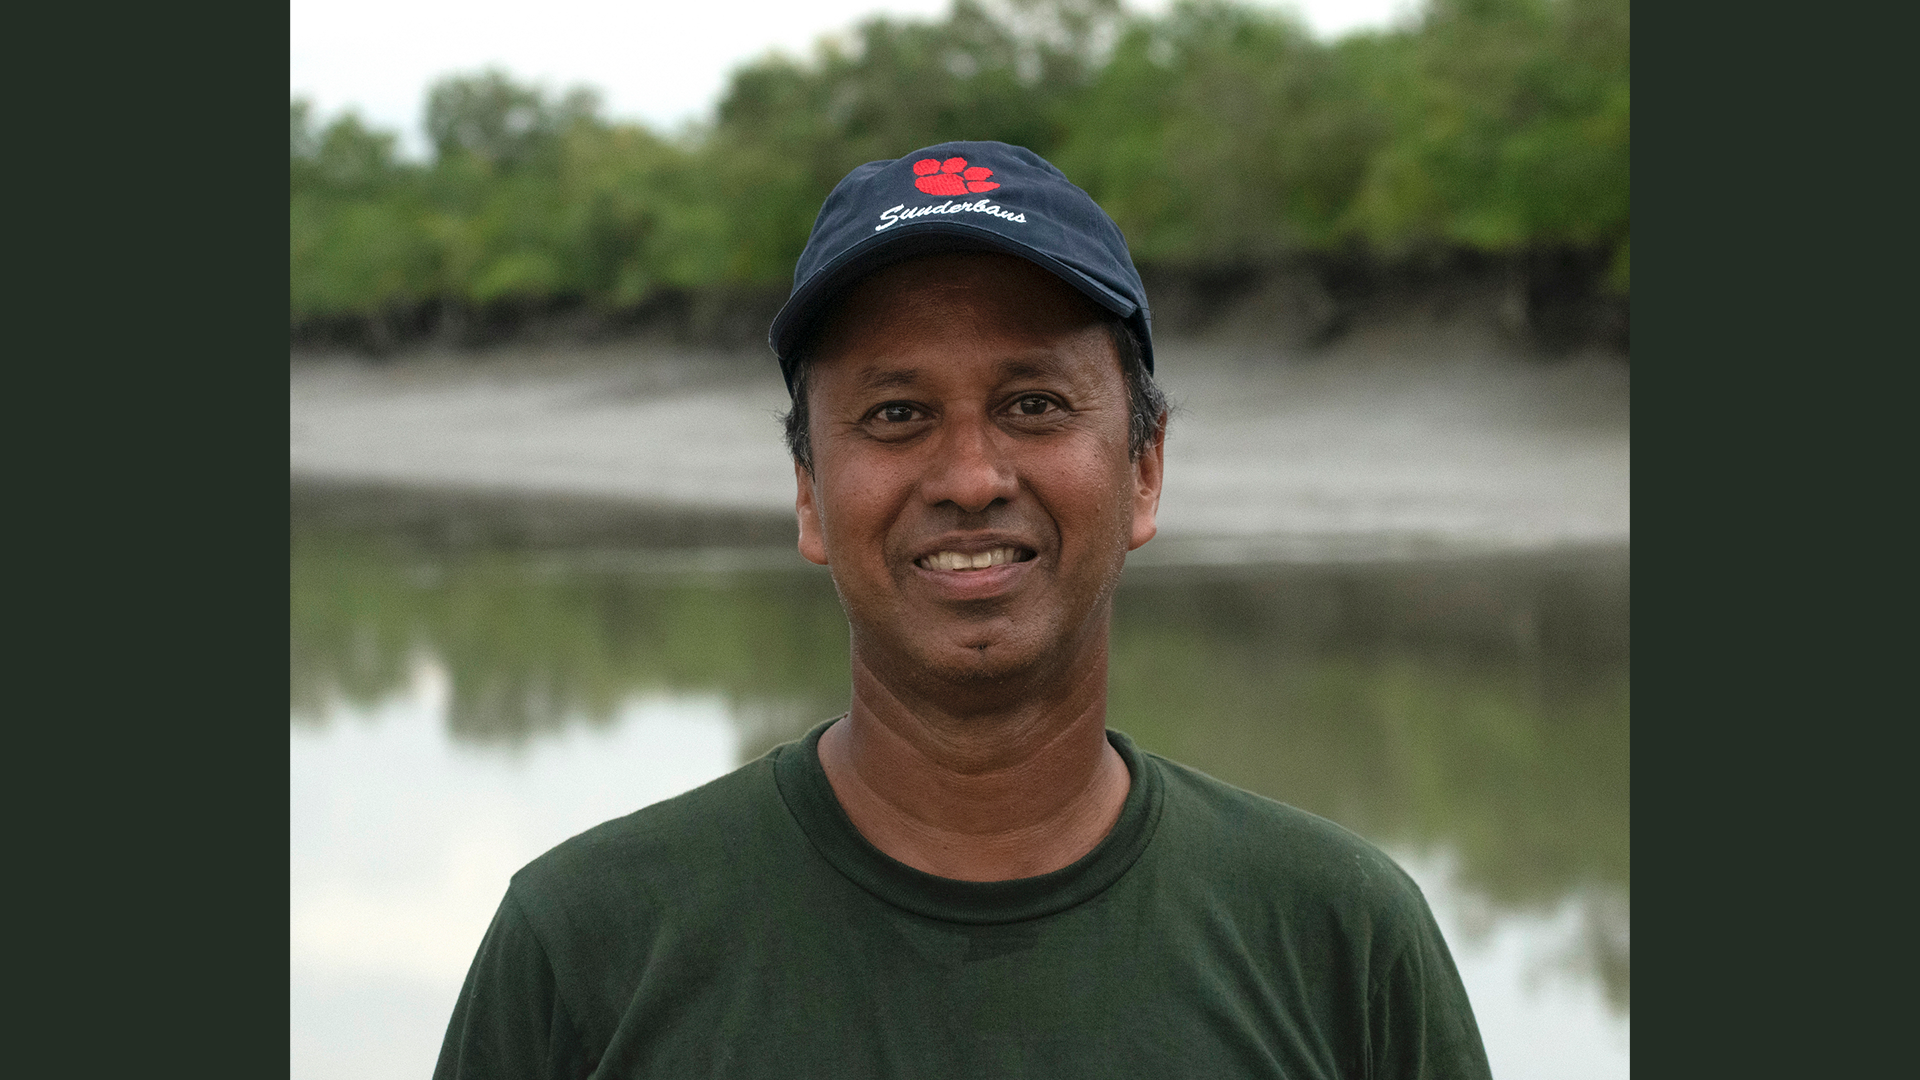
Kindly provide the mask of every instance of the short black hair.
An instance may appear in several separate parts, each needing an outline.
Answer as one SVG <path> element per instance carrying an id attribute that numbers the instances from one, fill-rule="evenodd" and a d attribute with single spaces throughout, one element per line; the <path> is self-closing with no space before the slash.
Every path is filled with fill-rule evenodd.
<path id="1" fill-rule="evenodd" d="M 1143 363 L 1141 342 L 1132 328 L 1118 317 L 1102 312 L 1102 321 L 1113 342 L 1127 387 L 1129 400 L 1129 455 L 1136 461 L 1152 443 L 1171 411 L 1170 403 Z M 792 406 L 781 418 L 790 455 L 810 476 L 813 472 L 808 396 L 813 346 L 818 338 L 808 340 L 796 349 L 790 361 Z"/>

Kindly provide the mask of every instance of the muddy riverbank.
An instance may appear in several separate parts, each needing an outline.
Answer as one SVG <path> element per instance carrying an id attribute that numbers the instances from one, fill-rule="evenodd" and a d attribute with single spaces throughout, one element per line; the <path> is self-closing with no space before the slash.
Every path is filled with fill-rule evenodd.
<path id="1" fill-rule="evenodd" d="M 1619 354 L 1592 352 L 1549 359 L 1524 354 L 1472 324 L 1407 325 L 1404 321 L 1350 331 L 1336 346 L 1305 352 L 1232 332 L 1159 341 L 1159 375 L 1178 409 L 1170 430 L 1160 537 L 1136 556 L 1142 562 L 1318 561 L 1625 546 L 1630 538 L 1630 368 Z M 791 531 L 792 471 L 777 430 L 786 395 L 770 359 L 752 349 L 700 351 L 631 341 L 515 345 L 479 353 L 427 352 L 377 363 L 347 355 L 298 355 L 290 367 L 290 473 L 297 489 L 366 493 L 357 512 L 411 514 L 445 523 L 449 512 L 532 537 L 585 532 L 616 535 L 638 516 L 662 522 L 693 508 L 724 516 L 727 537 L 686 537 L 689 545 L 785 543 Z M 481 505 L 526 507 L 515 525 Z"/>

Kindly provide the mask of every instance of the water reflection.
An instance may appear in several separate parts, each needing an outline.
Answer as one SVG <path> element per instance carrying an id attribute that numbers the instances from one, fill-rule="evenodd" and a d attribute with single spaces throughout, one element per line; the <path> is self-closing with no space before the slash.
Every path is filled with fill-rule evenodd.
<path id="1" fill-rule="evenodd" d="M 828 577 L 766 540 L 774 526 L 695 528 L 704 549 L 683 547 L 689 531 L 627 533 L 626 548 L 490 533 L 476 539 L 297 513 L 291 539 L 291 702 L 295 756 L 295 949 L 327 972 L 295 988 L 318 1014 L 351 997 L 336 981 L 372 954 L 390 967 L 407 950 L 356 932 L 353 912 L 380 905 L 453 928 L 413 950 L 453 988 L 507 872 L 568 834 L 718 774 L 844 708 L 848 693 L 846 628 Z M 1499 1075 L 1566 1075 L 1571 1051 L 1597 1076 L 1625 1076 L 1624 1026 L 1630 1003 L 1629 710 L 1629 567 L 1624 551 L 1569 557 L 1379 566 L 1132 568 L 1121 590 L 1114 629 L 1110 722 L 1150 749 L 1341 822 L 1393 851 L 1425 887 L 1453 937 Z M 440 851 L 379 854 L 382 872 L 327 870 L 325 851 L 396 845 L 384 814 L 447 819 Z M 383 792 L 416 791 L 403 806 L 328 787 L 326 777 L 351 774 Z M 436 1040 L 447 1000 L 412 1004 Z M 509 827 L 501 805 L 534 804 Z"/>
<path id="2" fill-rule="evenodd" d="M 425 653 L 415 656 L 407 683 L 369 710 L 336 702 L 324 724 L 300 724 L 292 730 L 290 932 L 293 1080 L 377 1080 L 428 1077 L 455 995 L 511 873 L 558 840 L 714 778 L 736 765 L 739 737 L 725 703 L 714 695 L 650 695 L 631 698 L 606 724 L 575 723 L 516 744 L 455 740 L 445 722 L 451 689 L 446 669 Z"/>
<path id="3" fill-rule="evenodd" d="M 1412 566 L 1282 568 L 1141 573 L 1124 585 L 1116 613 L 1109 721 L 1147 746 L 1240 786 L 1321 813 L 1389 847 L 1448 852 L 1462 881 L 1497 909 L 1549 911 L 1570 895 L 1585 896 L 1579 965 L 1599 979 L 1614 1007 L 1624 1013 L 1629 1005 L 1629 701 L 1628 564 L 1624 552 L 1581 557 Z"/>
<path id="4" fill-rule="evenodd" d="M 846 624 L 825 574 L 774 570 L 714 571 L 682 552 L 643 549 L 629 552 L 464 548 L 451 551 L 409 537 L 296 526 L 291 540 L 291 704 L 294 723 L 322 723 L 334 701 L 369 709 L 408 683 L 411 658 L 424 650 L 446 667 L 450 683 L 446 717 L 457 739 L 508 746 L 570 723 L 606 724 L 633 695 L 681 689 L 719 693 L 738 715 L 753 719 L 758 744 L 772 745 L 843 708 L 848 697 Z M 805 565 L 795 553 L 776 551 L 780 563 Z"/>

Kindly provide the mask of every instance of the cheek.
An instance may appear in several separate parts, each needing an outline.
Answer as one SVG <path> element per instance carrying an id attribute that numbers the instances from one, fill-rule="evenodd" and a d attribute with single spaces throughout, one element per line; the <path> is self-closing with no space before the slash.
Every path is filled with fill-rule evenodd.
<path id="1" fill-rule="evenodd" d="M 867 469 L 854 473 L 842 469 L 832 472 L 822 471 L 823 511 L 823 534 L 829 548 L 865 548 L 884 535 L 897 513 L 898 487 L 879 471 Z"/>
<path id="2" fill-rule="evenodd" d="M 1055 461 L 1046 471 L 1033 474 L 1040 479 L 1036 491 L 1065 529 L 1077 526 L 1087 543 L 1105 543 L 1109 533 L 1131 528 L 1133 473 L 1129 462 L 1117 468 L 1103 446 L 1101 453 L 1090 453 L 1069 462 Z"/>

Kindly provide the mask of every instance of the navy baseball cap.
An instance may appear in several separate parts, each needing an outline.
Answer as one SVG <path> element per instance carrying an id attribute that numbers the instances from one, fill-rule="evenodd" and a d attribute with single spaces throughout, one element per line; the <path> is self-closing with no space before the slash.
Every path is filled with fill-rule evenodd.
<path id="1" fill-rule="evenodd" d="M 940 143 L 893 160 L 870 162 L 851 171 L 827 197 L 796 266 L 793 290 L 772 324 L 768 339 L 792 392 L 792 354 L 842 289 L 884 265 L 918 255 L 960 251 L 1000 252 L 1043 266 L 1099 306 L 1123 319 L 1140 339 L 1143 365 L 1152 372 L 1151 316 L 1143 286 L 1119 227 L 1092 199 L 1049 162 L 1025 148 L 990 140 Z"/>

